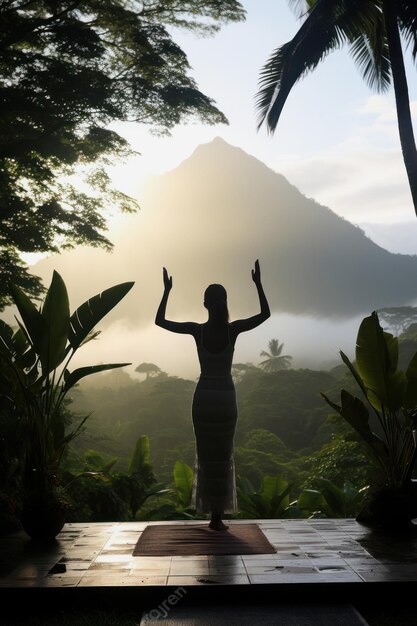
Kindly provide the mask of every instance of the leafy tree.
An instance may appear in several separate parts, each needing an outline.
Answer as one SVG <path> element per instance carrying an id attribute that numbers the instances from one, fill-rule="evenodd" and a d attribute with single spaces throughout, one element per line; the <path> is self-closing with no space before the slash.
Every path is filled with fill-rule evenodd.
<path id="1" fill-rule="evenodd" d="M 362 444 L 354 438 L 353 434 L 346 435 L 338 435 L 333 438 L 331 442 L 327 443 L 317 452 L 310 459 L 312 465 L 305 486 L 311 487 L 316 478 L 325 478 L 331 481 L 338 487 L 343 487 L 348 475 L 350 483 L 361 488 L 367 486 L 369 482 L 369 461 L 364 453 Z"/>
<path id="2" fill-rule="evenodd" d="M 264 361 L 259 364 L 266 372 L 273 372 L 281 370 L 288 369 L 291 363 L 292 357 L 287 355 L 281 355 L 284 344 L 280 344 L 278 339 L 271 339 L 268 344 L 269 352 L 263 350 L 260 354 L 260 356 L 264 356 L 268 358 Z"/>
<path id="3" fill-rule="evenodd" d="M 135 368 L 135 372 L 146 374 L 146 380 L 148 380 L 150 376 L 151 377 L 157 376 L 157 375 L 161 373 L 161 370 L 156 364 L 144 362 L 140 364 Z"/>
<path id="4" fill-rule="evenodd" d="M 244 441 L 245 447 L 250 448 L 267 453 L 274 453 L 282 460 L 289 460 L 294 459 L 296 455 L 286 447 L 281 438 L 267 430 L 258 428 L 249 431 L 246 435 Z"/>
<path id="5" fill-rule="evenodd" d="M 417 307 L 409 306 L 404 306 L 400 307 L 388 307 L 378 310 L 378 315 L 384 325 L 388 326 L 396 335 L 403 333 L 408 327 L 417 322 Z"/>
<path id="6" fill-rule="evenodd" d="M 331 51 L 347 44 L 359 69 L 369 86 L 383 92 L 393 83 L 395 95 L 400 141 L 414 206 L 417 214 L 417 153 L 410 110 L 408 88 L 400 37 L 410 46 L 414 60 L 417 55 L 417 3 L 413 0 L 364 0 L 358 1 L 336 0 L 292 0 L 305 20 L 292 40 L 276 49 L 261 71 L 260 89 L 257 95 L 257 104 L 260 116 L 260 126 L 265 120 L 270 131 L 274 132 L 288 95 L 296 82 L 319 64 Z"/>
<path id="7" fill-rule="evenodd" d="M 174 125 L 194 117 L 210 124 L 227 122 L 210 98 L 201 93 L 189 73 L 190 68 L 186 55 L 172 38 L 173 27 L 204 35 L 214 33 L 223 23 L 244 20 L 244 11 L 238 0 L 209 0 L 203 3 L 196 0 L 67 0 L 4 0 L 0 5 L 0 191 L 0 309 L 8 303 L 7 284 L 11 280 L 33 296 L 42 290 L 39 279 L 29 275 L 19 256 L 21 252 L 54 252 L 79 244 L 112 247 L 105 234 L 106 224 L 103 209 L 112 206 L 129 212 L 137 208 L 136 202 L 112 187 L 104 166 L 118 158 L 131 154 L 128 142 L 110 127 L 112 122 L 138 122 L 151 125 L 156 132 L 167 133 Z M 84 175 L 90 191 L 81 191 L 71 180 L 73 174 Z"/>
<path id="8" fill-rule="evenodd" d="M 244 447 L 236 446 L 235 453 L 236 470 L 237 474 L 249 480 L 256 488 L 260 486 L 265 475 L 279 475 L 292 482 L 302 483 L 307 477 L 305 464 L 303 459 L 295 454 L 293 461 L 282 457 L 277 452 L 267 452 L 251 447 Z"/>
<path id="9" fill-rule="evenodd" d="M 243 380 L 247 374 L 255 373 L 253 372 L 256 371 L 257 367 L 251 363 L 237 363 L 232 365 L 232 374 L 235 382 L 239 382 Z"/>

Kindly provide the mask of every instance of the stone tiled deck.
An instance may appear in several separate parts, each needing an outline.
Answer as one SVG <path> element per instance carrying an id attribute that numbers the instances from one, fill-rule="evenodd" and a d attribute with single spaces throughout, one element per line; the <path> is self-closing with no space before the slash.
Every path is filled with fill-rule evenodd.
<path id="1" fill-rule="evenodd" d="M 338 520 L 319 519 L 315 520 L 254 520 L 277 550 L 276 554 L 261 555 L 132 557 L 132 552 L 140 534 L 148 524 L 170 523 L 162 522 L 67 524 L 54 543 L 46 546 L 35 545 L 22 531 L 0 539 L 0 598 L 23 597 L 26 593 L 59 590 L 61 594 L 101 592 L 101 597 L 109 599 L 109 594 L 129 590 L 138 602 L 156 602 L 174 588 L 184 587 L 190 595 L 198 589 L 197 598 L 206 598 L 215 593 L 218 600 L 223 590 L 229 600 L 254 598 L 271 601 L 308 596 L 345 599 L 375 597 L 390 586 L 395 587 L 396 594 L 399 590 L 417 591 L 417 532 L 392 535 L 372 531 L 352 519 Z M 177 522 L 186 525 L 200 522 Z"/>

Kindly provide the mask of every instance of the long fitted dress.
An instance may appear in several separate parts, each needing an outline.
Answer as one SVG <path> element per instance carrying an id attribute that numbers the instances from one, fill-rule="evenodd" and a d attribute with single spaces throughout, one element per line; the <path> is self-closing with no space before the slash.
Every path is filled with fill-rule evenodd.
<path id="1" fill-rule="evenodd" d="M 201 326 L 200 342 L 196 345 L 201 368 L 201 374 L 193 396 L 192 416 L 196 442 L 196 457 L 192 504 L 198 513 L 232 513 L 237 511 L 237 504 L 233 445 L 237 416 L 237 406 L 235 389 L 231 374 L 231 370 L 234 348 L 229 338 L 228 344 L 223 351 L 215 353 L 208 351 L 203 344 L 203 326 Z"/>

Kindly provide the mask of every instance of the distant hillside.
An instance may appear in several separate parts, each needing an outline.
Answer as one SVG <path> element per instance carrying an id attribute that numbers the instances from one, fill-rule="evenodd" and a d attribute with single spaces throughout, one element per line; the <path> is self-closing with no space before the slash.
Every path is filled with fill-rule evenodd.
<path id="1" fill-rule="evenodd" d="M 108 234 L 117 246 L 113 254 L 84 249 L 42 261 L 33 270 L 48 279 L 53 267 L 62 272 L 77 300 L 86 297 L 115 282 L 137 280 L 136 289 L 120 307 L 119 314 L 134 322 L 151 323 L 162 288 L 162 265 L 166 266 L 175 279 L 169 311 L 179 319 L 196 317 L 201 312 L 202 292 L 209 282 L 222 282 L 228 290 L 232 317 L 251 314 L 257 305 L 255 290 L 250 278 L 250 270 L 255 259 L 260 257 L 266 291 L 274 311 L 321 316 L 348 317 L 382 307 L 409 303 L 417 297 L 417 257 L 389 253 L 366 237 L 361 230 L 301 193 L 284 178 L 255 158 L 217 138 L 212 142 L 198 147 L 192 155 L 175 169 L 163 175 L 151 178 L 138 196 L 142 209 L 137 215 L 122 218 L 120 230 Z"/>

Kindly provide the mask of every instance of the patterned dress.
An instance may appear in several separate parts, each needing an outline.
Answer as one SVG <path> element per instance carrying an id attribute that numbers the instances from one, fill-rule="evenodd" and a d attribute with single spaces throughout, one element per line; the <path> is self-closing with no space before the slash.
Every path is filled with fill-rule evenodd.
<path id="1" fill-rule="evenodd" d="M 215 353 L 208 351 L 203 344 L 203 324 L 200 339 L 197 349 L 201 368 L 201 374 L 193 396 L 192 416 L 196 442 L 196 455 L 192 505 L 198 513 L 232 513 L 237 511 L 237 504 L 233 445 L 236 423 L 238 414 L 235 389 L 231 374 L 231 370 L 234 348 L 229 338 L 228 344 L 222 351 Z"/>

